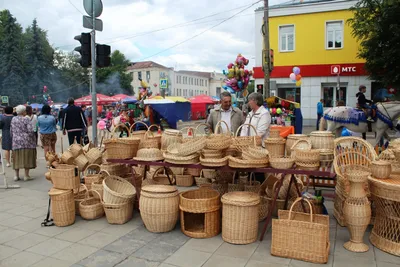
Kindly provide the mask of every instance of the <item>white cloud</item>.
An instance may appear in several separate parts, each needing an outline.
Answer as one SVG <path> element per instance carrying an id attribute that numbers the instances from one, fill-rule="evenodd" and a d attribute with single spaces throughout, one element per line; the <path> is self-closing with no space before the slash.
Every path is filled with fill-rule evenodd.
<path id="1" fill-rule="evenodd" d="M 141 60 L 186 40 L 206 30 L 239 11 L 245 6 L 252 4 L 255 0 L 212 1 L 208 0 L 199 1 L 177 0 L 103 0 L 104 11 L 100 18 L 103 20 L 104 28 L 103 32 L 98 32 L 96 40 L 102 43 L 110 44 L 113 50 L 118 49 L 133 61 Z M 220 25 L 183 44 L 148 59 L 164 65 L 181 69 L 204 71 L 220 71 L 230 62 L 234 61 L 239 52 L 250 59 L 250 66 L 254 60 L 254 33 L 259 30 L 254 29 L 254 9 L 263 4 L 261 2 Z M 81 32 L 88 31 L 82 27 L 82 13 L 86 15 L 81 0 L 70 0 L 79 10 L 75 9 L 68 0 L 31 0 L 17 0 L 13 1 L 4 1 L 0 8 L 8 8 L 21 24 L 25 28 L 30 25 L 33 19 L 37 18 L 40 27 L 48 31 L 49 41 L 55 46 L 65 50 L 72 51 L 78 44 L 73 38 Z M 139 33 L 170 27 L 177 24 L 185 24 L 183 26 L 131 38 Z M 187 25 L 187 22 L 216 13 L 222 13 L 217 15 Z M 286 0 L 272 0 L 269 4 L 275 4 Z"/>

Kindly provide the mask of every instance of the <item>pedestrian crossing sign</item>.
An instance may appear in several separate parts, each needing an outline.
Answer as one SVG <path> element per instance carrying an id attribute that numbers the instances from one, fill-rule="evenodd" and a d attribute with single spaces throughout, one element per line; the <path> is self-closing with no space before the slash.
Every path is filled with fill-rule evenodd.
<path id="1" fill-rule="evenodd" d="M 3 104 L 6 103 L 8 104 L 9 101 L 8 96 L 1 96 L 1 101 Z"/>
<path id="2" fill-rule="evenodd" d="M 168 83 L 167 79 L 160 79 L 160 88 L 163 89 L 167 89 L 168 87 Z"/>

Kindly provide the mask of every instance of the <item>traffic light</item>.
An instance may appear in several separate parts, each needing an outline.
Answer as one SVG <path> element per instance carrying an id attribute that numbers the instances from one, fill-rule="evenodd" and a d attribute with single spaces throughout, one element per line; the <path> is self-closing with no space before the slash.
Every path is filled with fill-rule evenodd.
<path id="1" fill-rule="evenodd" d="M 111 60 L 110 56 L 111 50 L 110 46 L 102 44 L 97 44 L 96 47 L 96 64 L 99 68 L 106 67 L 110 66 L 111 62 Z"/>
<path id="2" fill-rule="evenodd" d="M 91 64 L 91 34 L 89 33 L 81 33 L 81 35 L 75 36 L 74 39 L 79 41 L 81 44 L 81 46 L 75 48 L 74 51 L 80 52 L 81 56 L 81 57 L 78 62 L 81 66 L 86 68 L 90 66 Z"/>
<path id="3" fill-rule="evenodd" d="M 259 93 L 263 94 L 263 84 L 258 84 L 257 87 L 257 93 Z"/>
<path id="4" fill-rule="evenodd" d="M 270 72 L 272 72 L 274 68 L 274 50 L 272 49 L 270 49 L 270 62 L 269 60 L 270 64 Z"/>

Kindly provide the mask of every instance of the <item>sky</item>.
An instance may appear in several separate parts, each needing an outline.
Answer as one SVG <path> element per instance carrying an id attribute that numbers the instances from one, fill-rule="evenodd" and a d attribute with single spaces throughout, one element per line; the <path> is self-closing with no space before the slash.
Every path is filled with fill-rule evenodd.
<path id="1" fill-rule="evenodd" d="M 250 60 L 248 68 L 254 67 L 255 33 L 260 30 L 255 28 L 254 10 L 263 5 L 263 1 L 251 0 L 231 0 L 227 1 L 203 0 L 199 1 L 185 0 L 103 0 L 103 12 L 99 18 L 103 21 L 103 32 L 96 32 L 96 42 L 110 45 L 112 51 L 118 49 L 132 62 L 151 60 L 168 67 L 173 67 L 178 70 L 209 71 L 221 72 L 229 63 L 234 61 L 239 52 Z M 16 17 L 18 22 L 25 28 L 31 24 L 35 17 L 40 27 L 47 30 L 49 42 L 56 48 L 67 51 L 72 51 L 80 43 L 72 38 L 80 33 L 90 31 L 82 27 L 82 16 L 87 15 L 83 7 L 83 0 L 0 0 L 0 9 L 8 9 Z M 270 0 L 270 5 L 286 2 L 289 0 Z"/>

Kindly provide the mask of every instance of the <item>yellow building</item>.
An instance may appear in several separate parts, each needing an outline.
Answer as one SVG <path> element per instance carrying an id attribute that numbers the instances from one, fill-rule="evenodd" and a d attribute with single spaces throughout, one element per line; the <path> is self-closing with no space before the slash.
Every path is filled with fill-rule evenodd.
<path id="1" fill-rule="evenodd" d="M 370 96 L 371 83 L 363 69 L 364 61 L 357 57 L 358 47 L 358 42 L 352 35 L 352 28 L 347 22 L 353 15 L 349 9 L 356 4 L 357 0 L 327 0 L 323 1 L 304 1 L 270 7 L 269 16 L 270 46 L 274 51 L 274 69 L 271 74 L 271 93 L 280 97 L 300 102 L 304 119 L 305 125 L 313 124 L 317 118 L 316 109 L 317 104 L 321 98 L 325 99 L 327 107 L 335 106 L 338 100 L 343 100 L 347 106 L 356 106 L 356 94 L 360 85 L 366 85 L 368 89 L 366 97 Z M 256 64 L 254 76 L 256 80 L 256 85 L 263 84 L 262 57 L 263 38 L 261 31 L 263 20 L 263 10 L 256 10 L 255 22 L 256 32 L 255 40 L 256 56 Z M 300 68 L 301 85 L 297 86 L 289 77 L 295 66 Z"/>

